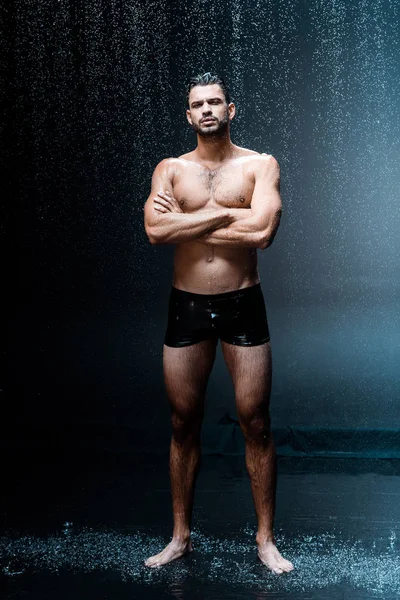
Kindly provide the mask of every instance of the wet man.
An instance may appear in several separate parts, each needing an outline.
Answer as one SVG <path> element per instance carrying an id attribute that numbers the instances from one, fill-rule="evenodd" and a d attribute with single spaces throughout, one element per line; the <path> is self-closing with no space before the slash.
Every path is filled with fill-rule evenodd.
<path id="1" fill-rule="evenodd" d="M 277 574 L 293 570 L 293 564 L 282 557 L 275 545 L 273 530 L 276 488 L 276 455 L 270 428 L 269 403 L 272 373 L 270 340 L 265 307 L 257 265 L 257 249 L 264 250 L 271 245 L 279 225 L 281 210 L 279 166 L 274 157 L 236 146 L 230 139 L 230 123 L 235 115 L 235 106 L 230 100 L 226 85 L 220 77 L 206 73 L 189 82 L 187 120 L 197 134 L 197 148 L 181 157 L 162 159 L 153 172 L 151 193 L 144 207 L 146 232 L 151 244 L 175 244 L 174 273 L 169 302 L 168 323 L 163 350 L 163 366 L 166 389 L 171 406 L 173 431 L 170 452 L 170 470 L 174 525 L 172 540 L 161 553 L 146 560 L 148 567 L 162 566 L 192 550 L 190 535 L 195 482 L 200 460 L 200 436 L 206 388 L 220 338 L 224 359 L 233 380 L 238 417 L 246 441 L 246 459 L 258 521 L 256 541 L 260 560 Z"/>

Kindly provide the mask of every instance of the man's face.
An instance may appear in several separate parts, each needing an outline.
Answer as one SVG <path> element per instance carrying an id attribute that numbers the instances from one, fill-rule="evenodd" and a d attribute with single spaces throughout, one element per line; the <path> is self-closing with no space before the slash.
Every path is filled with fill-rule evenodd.
<path id="1" fill-rule="evenodd" d="M 217 83 L 204 86 L 197 85 L 191 89 L 189 97 L 189 109 L 186 111 L 188 120 L 194 130 L 202 137 L 220 136 L 227 131 L 229 122 L 234 114 L 234 106 L 232 102 L 227 106 L 224 94 L 221 88 Z"/>

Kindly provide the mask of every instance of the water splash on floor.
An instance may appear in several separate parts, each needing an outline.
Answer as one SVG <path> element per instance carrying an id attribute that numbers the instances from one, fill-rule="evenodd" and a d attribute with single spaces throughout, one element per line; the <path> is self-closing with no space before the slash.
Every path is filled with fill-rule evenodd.
<path id="1" fill-rule="evenodd" d="M 69 521 L 59 534 L 44 536 L 0 537 L 0 567 L 3 574 L 12 577 L 20 577 L 28 574 L 44 572 L 58 573 L 64 570 L 76 572 L 107 571 L 118 573 L 123 581 L 134 581 L 144 584 L 178 585 L 189 578 L 210 583 L 225 583 L 231 586 L 250 586 L 255 589 L 291 592 L 331 588 L 341 584 L 383 596 L 400 594 L 400 567 L 399 544 L 395 531 L 391 532 L 388 538 L 366 540 L 348 539 L 339 532 L 329 532 L 317 535 L 290 536 L 282 533 L 276 533 L 277 546 L 285 557 L 293 562 L 296 570 L 278 577 L 273 574 L 257 560 L 253 530 L 248 525 L 233 539 L 222 539 L 194 530 L 193 543 L 195 550 L 192 554 L 164 568 L 148 569 L 143 564 L 144 559 L 160 551 L 168 541 L 156 536 L 107 530 L 75 529 Z"/>

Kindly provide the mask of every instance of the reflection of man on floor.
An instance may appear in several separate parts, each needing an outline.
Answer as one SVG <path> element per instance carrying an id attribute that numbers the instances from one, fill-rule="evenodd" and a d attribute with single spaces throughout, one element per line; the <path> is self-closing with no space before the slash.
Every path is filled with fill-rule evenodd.
<path id="1" fill-rule="evenodd" d="M 166 389 L 171 406 L 173 431 L 170 453 L 170 468 L 174 524 L 172 540 L 161 553 L 148 559 L 145 564 L 151 567 L 163 565 L 192 550 L 190 533 L 195 481 L 200 459 L 200 436 L 206 388 L 220 338 L 223 355 L 233 381 L 238 417 L 246 440 L 246 459 L 258 521 L 257 543 L 260 560 L 276 573 L 293 570 L 293 564 L 282 557 L 275 545 L 273 530 L 276 488 L 276 453 L 270 429 L 269 403 L 271 383 L 271 352 L 267 318 L 257 265 L 257 248 L 264 250 L 272 243 L 280 221 L 279 165 L 272 155 L 265 155 L 234 145 L 230 138 L 229 126 L 236 113 L 222 78 L 208 73 L 192 79 L 188 87 L 187 119 L 197 134 L 197 148 L 177 158 L 163 159 L 153 173 L 151 193 L 145 205 L 145 228 L 151 244 L 175 244 L 174 273 L 169 303 L 168 323 L 163 351 L 163 364 Z"/>

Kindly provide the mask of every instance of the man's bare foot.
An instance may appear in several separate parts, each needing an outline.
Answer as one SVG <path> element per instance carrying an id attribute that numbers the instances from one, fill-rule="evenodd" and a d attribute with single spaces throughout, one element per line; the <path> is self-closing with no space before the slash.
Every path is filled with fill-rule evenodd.
<path id="1" fill-rule="evenodd" d="M 193 550 L 192 545 L 190 537 L 187 542 L 172 539 L 172 540 L 165 548 L 162 552 L 149 558 L 145 561 L 145 565 L 152 568 L 161 566 L 166 564 L 174 560 L 179 558 L 185 554 Z"/>
<path id="2" fill-rule="evenodd" d="M 280 574 L 284 572 L 288 572 L 294 569 L 293 565 L 289 560 L 284 559 L 276 547 L 273 541 L 266 541 L 258 544 L 258 555 L 261 561 L 272 570 L 275 574 Z"/>

